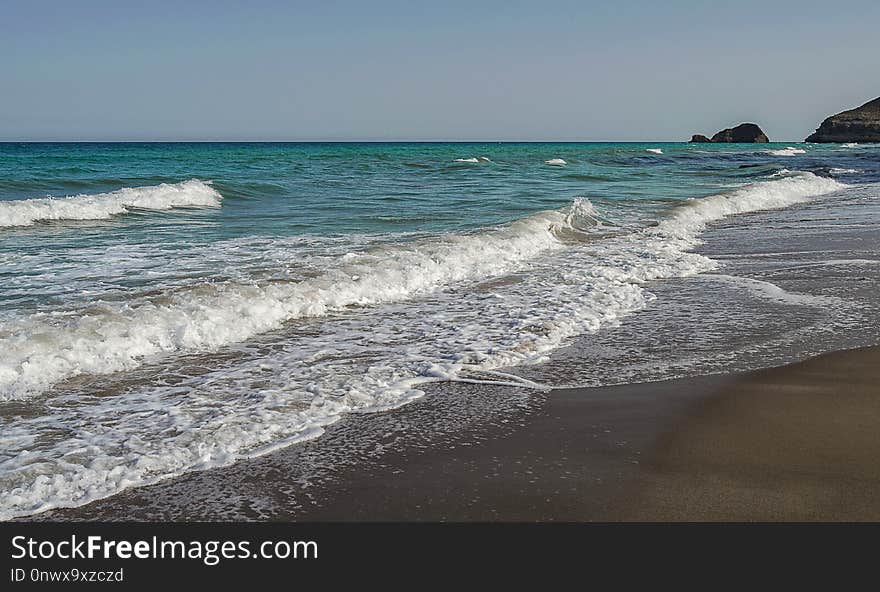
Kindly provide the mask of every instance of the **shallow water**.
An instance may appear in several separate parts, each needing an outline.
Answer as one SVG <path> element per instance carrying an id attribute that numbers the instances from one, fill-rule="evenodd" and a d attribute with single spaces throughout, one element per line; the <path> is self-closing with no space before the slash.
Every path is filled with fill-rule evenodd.
<path id="1" fill-rule="evenodd" d="M 453 380 L 543 388 L 573 384 L 605 384 L 756 367 L 799 357 L 814 349 L 870 339 L 876 243 L 858 239 L 875 236 L 880 147 L 825 145 L 545 144 L 6 144 L 0 146 L 0 386 L 2 424 L 0 516 L 8 518 L 58 506 L 77 505 L 136 485 L 261 454 L 319 434 L 344 413 L 392 409 L 419 397 L 428 383 Z M 807 246 L 796 252 L 772 251 L 774 226 L 802 233 Z M 810 250 L 808 237 L 828 232 L 855 238 L 832 253 Z M 799 285 L 784 273 L 813 265 L 824 280 Z M 864 294 L 843 282 L 865 270 Z M 722 233 L 698 254 L 702 240 Z M 566 357 L 591 363 L 559 364 Z"/>

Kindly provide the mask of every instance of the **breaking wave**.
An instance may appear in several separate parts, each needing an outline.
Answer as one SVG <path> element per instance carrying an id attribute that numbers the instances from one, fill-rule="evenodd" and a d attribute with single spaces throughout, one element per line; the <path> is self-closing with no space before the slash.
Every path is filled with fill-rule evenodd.
<path id="1" fill-rule="evenodd" d="M 240 283 L 213 284 L 125 303 L 104 303 L 67 315 L 33 315 L 0 323 L 0 396 L 7 399 L 32 397 L 62 380 L 84 373 L 105 374 L 137 367 L 152 358 L 174 352 L 207 350 L 239 342 L 300 317 L 319 317 L 345 310 L 348 314 L 321 322 L 332 325 L 325 334 L 283 342 L 269 353 L 177 383 L 147 384 L 118 397 L 102 398 L 58 411 L 75 435 L 52 444 L 52 450 L 34 450 L 34 433 L 56 429 L 53 416 L 20 419 L 2 434 L 5 456 L 0 502 L 0 519 L 86 502 L 189 471 L 221 466 L 317 435 L 345 413 L 390 409 L 420 397 L 422 384 L 446 380 L 511 380 L 504 367 L 538 362 L 576 336 L 614 324 L 652 299 L 644 282 L 696 274 L 716 269 L 716 262 L 692 251 L 706 225 L 728 216 L 789 206 L 846 187 L 833 179 L 793 171 L 790 176 L 746 185 L 731 191 L 689 201 L 671 209 L 659 224 L 574 243 L 566 238 L 603 222 L 599 212 L 588 199 L 579 198 L 564 209 L 541 212 L 502 226 L 371 248 L 342 258 L 338 266 L 310 279 L 255 285 Z M 805 303 L 800 296 L 780 292 L 772 284 L 752 282 L 749 287 L 769 297 Z M 114 417 L 112 425 L 94 421 L 103 414 Z M 495 279 L 509 279 L 512 283 L 491 285 Z"/>
<path id="2" fill-rule="evenodd" d="M 0 399 L 17 399 L 46 389 L 60 381 L 83 373 L 105 374 L 135 368 L 146 358 L 182 350 L 212 350 L 276 328 L 295 318 L 321 316 L 353 306 L 366 306 L 405 299 L 457 282 L 497 276 L 514 270 L 519 264 L 547 251 L 564 247 L 559 233 L 595 224 L 599 216 L 590 201 L 581 198 L 565 209 L 541 212 L 504 226 L 466 234 L 452 234 L 345 257 L 342 265 L 317 277 L 301 281 L 250 285 L 238 283 L 208 284 L 137 302 L 94 304 L 86 315 L 79 311 L 49 315 L 37 314 L 0 322 L 0 347 L 5 352 L 0 364 Z M 758 210 L 785 207 L 845 186 L 836 180 L 801 172 L 793 176 L 752 184 L 726 193 L 690 200 L 677 208 L 657 226 L 641 232 L 662 252 L 687 250 L 706 224 L 724 217 Z M 199 182 L 196 187 L 211 188 Z"/>
<path id="3" fill-rule="evenodd" d="M 67 315 L 32 315 L 26 318 L 0 322 L 0 347 L 5 354 L 0 362 L 0 399 L 17 399 L 46 389 L 60 381 L 83 373 L 102 374 L 133 369 L 149 357 L 182 350 L 212 350 L 276 328 L 296 318 L 321 316 L 353 306 L 364 306 L 405 299 L 456 282 L 499 275 L 514 269 L 518 264 L 548 250 L 562 247 L 557 233 L 570 228 L 580 217 L 576 211 L 544 211 L 501 227 L 468 234 L 456 234 L 344 257 L 344 263 L 320 276 L 302 281 L 259 285 L 236 283 L 208 284 L 137 302 L 94 304 L 86 314 L 76 310 Z"/>
<path id="4" fill-rule="evenodd" d="M 13 201 L 0 201 L 0 227 L 31 226 L 38 222 L 65 220 L 100 220 L 127 213 L 132 209 L 165 210 L 181 207 L 219 207 L 223 198 L 208 182 L 192 179 L 180 183 L 122 189 L 107 193 L 87 194 L 58 198 L 42 198 Z"/>

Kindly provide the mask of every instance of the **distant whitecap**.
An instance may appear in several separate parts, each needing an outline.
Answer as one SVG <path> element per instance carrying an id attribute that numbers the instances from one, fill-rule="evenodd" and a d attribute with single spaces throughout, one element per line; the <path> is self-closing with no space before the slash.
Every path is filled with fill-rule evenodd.
<path id="1" fill-rule="evenodd" d="M 806 150 L 797 147 L 789 146 L 783 149 L 773 150 L 768 150 L 767 153 L 778 156 L 792 156 L 806 153 Z"/>
<path id="2" fill-rule="evenodd" d="M 564 159 L 558 158 L 554 158 L 545 161 L 545 164 L 555 166 L 563 166 L 567 164 L 567 163 Z"/>

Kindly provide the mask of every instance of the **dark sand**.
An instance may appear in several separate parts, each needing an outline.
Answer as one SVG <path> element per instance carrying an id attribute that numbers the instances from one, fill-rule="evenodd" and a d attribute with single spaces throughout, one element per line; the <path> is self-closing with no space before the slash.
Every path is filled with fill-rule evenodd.
<path id="1" fill-rule="evenodd" d="M 619 387 L 557 391 L 523 429 L 468 450 L 436 451 L 411 459 L 404 457 L 387 460 L 384 470 L 355 472 L 342 480 L 345 488 L 328 504 L 302 518 L 323 520 L 356 519 L 542 520 L 741 521 L 880 520 L 880 347 L 830 353 L 801 363 L 725 378 L 672 381 Z M 597 439 L 595 425 L 605 426 L 614 439 Z"/>
<path id="2" fill-rule="evenodd" d="M 629 493 L 608 517 L 627 520 L 772 521 L 880 521 L 880 347 L 830 353 L 797 364 L 751 373 L 693 406 L 682 420 L 672 424 L 654 447 L 638 478 L 628 487 Z"/>
<path id="3" fill-rule="evenodd" d="M 137 489 L 75 509 L 52 511 L 35 518 L 59 520 L 139 519 L 148 520 L 240 519 L 318 521 L 422 520 L 479 521 L 795 521 L 880 520 L 880 347 L 832 353 L 783 367 L 742 374 L 602 388 L 558 390 L 504 427 L 473 422 L 453 439 L 439 439 L 426 446 L 393 445 L 337 470 L 316 484 L 293 483 L 289 477 L 307 451 L 320 457 L 341 434 L 363 422 L 381 422 L 384 413 L 357 417 L 332 427 L 323 438 L 225 468 L 186 475 L 171 481 Z M 419 405 L 430 405 L 430 398 L 386 415 L 396 419 L 418 415 Z"/>

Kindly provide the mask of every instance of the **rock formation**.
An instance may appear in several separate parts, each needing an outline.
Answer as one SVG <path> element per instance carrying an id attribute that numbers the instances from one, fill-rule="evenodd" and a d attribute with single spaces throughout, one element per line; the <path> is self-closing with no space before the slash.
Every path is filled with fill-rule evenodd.
<path id="1" fill-rule="evenodd" d="M 765 143 L 770 142 L 768 138 L 758 125 L 751 123 L 744 123 L 731 128 L 725 129 L 715 134 L 711 139 L 712 142 L 743 143 Z"/>
<path id="2" fill-rule="evenodd" d="M 743 123 L 732 128 L 728 128 L 718 132 L 710 139 L 703 135 L 697 134 L 692 137 L 690 142 L 701 143 L 705 142 L 722 143 L 768 143 L 769 139 L 759 126 L 753 123 Z"/>
<path id="3" fill-rule="evenodd" d="M 880 142 L 880 97 L 857 108 L 841 112 L 825 119 L 816 131 L 804 141 L 808 142 L 828 142 L 839 143 Z"/>

